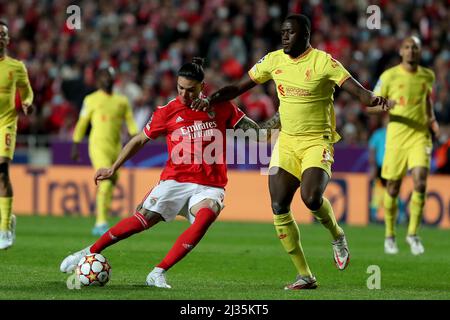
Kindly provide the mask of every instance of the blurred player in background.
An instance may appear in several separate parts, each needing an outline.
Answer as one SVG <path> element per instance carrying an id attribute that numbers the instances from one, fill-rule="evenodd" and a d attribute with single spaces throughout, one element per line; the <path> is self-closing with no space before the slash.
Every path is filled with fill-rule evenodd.
<path id="1" fill-rule="evenodd" d="M 89 124 L 91 125 L 91 130 L 89 136 L 89 154 L 92 165 L 96 170 L 103 167 L 110 167 L 114 162 L 120 152 L 122 146 L 121 141 L 121 131 L 124 121 L 128 128 L 128 132 L 131 137 L 138 133 L 138 129 L 133 117 L 133 112 L 128 100 L 125 96 L 113 93 L 113 87 L 115 76 L 115 70 L 111 67 L 101 68 L 97 71 L 98 90 L 86 96 L 84 100 L 79 119 L 76 125 L 73 136 L 72 159 L 78 162 L 79 158 L 78 145 L 83 139 Z M 109 227 L 107 222 L 108 214 L 112 200 L 113 189 L 118 179 L 118 172 L 113 177 L 100 183 L 97 190 L 96 203 L 96 222 L 91 234 L 99 236 L 107 231 Z"/>
<path id="2" fill-rule="evenodd" d="M 369 151 L 369 174 L 371 186 L 370 216 L 370 220 L 374 222 L 377 221 L 378 208 L 383 204 L 383 196 L 386 184 L 386 180 L 381 177 L 381 172 L 385 150 L 386 130 L 387 117 L 383 117 L 381 120 L 383 125 L 372 133 L 368 141 Z"/>
<path id="3" fill-rule="evenodd" d="M 421 41 L 415 36 L 404 39 L 401 45 L 400 54 L 402 62 L 398 65 L 389 69 L 382 73 L 374 91 L 382 96 L 396 101 L 396 107 L 389 111 L 390 119 L 387 129 L 386 148 L 382 171 L 382 177 L 387 180 L 387 189 L 384 196 L 385 222 L 385 240 L 384 247 L 387 254 L 398 254 L 398 247 L 396 241 L 395 223 L 398 209 L 397 200 L 400 190 L 402 179 L 410 169 L 414 183 L 414 189 L 410 202 L 410 217 L 406 240 L 410 247 L 412 254 L 417 255 L 424 253 L 424 248 L 421 240 L 417 235 L 422 216 L 426 193 L 426 182 L 431 160 L 432 143 L 430 131 L 437 137 L 439 133 L 439 126 L 435 117 L 431 99 L 431 94 L 435 76 L 432 70 L 419 65 L 421 54 Z"/>
<path id="4" fill-rule="evenodd" d="M 382 114 L 382 127 L 374 131 L 370 138 L 368 143 L 369 147 L 369 174 L 371 186 L 370 213 L 370 221 L 384 223 L 384 219 L 379 219 L 377 218 L 379 208 L 383 206 L 384 202 L 384 193 L 385 195 L 387 180 L 381 177 L 381 174 L 385 151 L 387 124 L 389 120 L 388 114 Z M 398 205 L 399 213 L 397 221 L 398 223 L 402 222 L 406 219 L 405 212 L 405 204 L 402 199 L 398 198 Z"/>
<path id="5" fill-rule="evenodd" d="M 303 201 L 313 214 L 330 232 L 333 239 L 332 245 L 335 264 L 339 270 L 345 269 L 349 261 L 349 252 L 344 231 L 338 226 L 330 201 L 322 196 L 331 176 L 331 166 L 333 162 L 333 144 L 341 138 L 335 130 L 335 119 L 333 103 L 334 86 L 338 85 L 356 97 L 364 104 L 370 106 L 378 106 L 384 110 L 389 108 L 387 100 L 372 93 L 361 86 L 340 63 L 325 52 L 311 47 L 310 42 L 311 23 L 305 15 L 291 15 L 286 18 L 281 27 L 282 49 L 269 53 L 258 62 L 238 84 L 224 87 L 207 98 L 195 100 L 192 107 L 196 110 L 203 110 L 216 103 L 233 99 L 259 84 L 274 79 L 280 103 L 279 112 L 281 123 L 281 132 L 273 151 L 270 165 L 269 188 L 275 228 L 282 245 L 291 258 L 298 272 L 297 280 L 284 288 L 288 290 L 317 288 L 316 279 L 311 272 L 305 258 L 300 241 L 300 232 L 289 207 L 293 198 L 301 183 L 301 196 Z"/>
<path id="6" fill-rule="evenodd" d="M 68 256 L 60 266 L 62 272 L 71 272 L 83 256 L 90 253 L 100 253 L 107 247 L 134 234 L 149 228 L 161 221 L 169 222 L 179 215 L 186 217 L 191 224 L 178 238 L 166 256 L 149 274 L 146 281 L 148 285 L 164 288 L 172 288 L 167 283 L 165 273 L 192 250 L 202 238 L 223 208 L 224 188 L 227 182 L 226 165 L 226 145 L 225 141 L 227 128 L 239 128 L 245 130 L 249 128 L 261 129 L 258 125 L 250 119 L 238 108 L 230 102 L 221 103 L 215 111 L 197 112 L 191 110 L 190 106 L 194 98 L 198 98 L 204 87 L 204 73 L 201 59 L 195 57 L 193 62 L 183 65 L 178 73 L 177 86 L 178 96 L 166 105 L 157 107 L 150 120 L 142 132 L 135 136 L 123 149 L 111 167 L 99 169 L 95 176 L 95 183 L 113 178 L 120 166 L 138 152 L 149 141 L 166 135 L 169 158 L 161 175 L 159 183 L 149 192 L 138 206 L 134 215 L 119 222 L 95 242 L 92 246 Z M 278 117 L 274 117 L 261 126 L 269 130 L 279 125 Z M 220 147 L 214 148 L 215 155 L 213 161 L 209 162 L 204 156 L 218 142 Z M 268 136 L 261 135 L 265 141 Z"/>
<path id="7" fill-rule="evenodd" d="M 16 218 L 12 213 L 13 190 L 9 175 L 9 164 L 13 157 L 15 149 L 17 125 L 18 115 L 15 106 L 16 90 L 19 91 L 22 104 L 22 109 L 26 115 L 31 114 L 33 110 L 32 104 L 33 100 L 33 92 L 28 77 L 27 71 L 25 66 L 22 62 L 7 56 L 7 48 L 10 38 L 9 39 L 8 25 L 4 22 L 0 21 L 0 214 L 0 249 L 7 249 L 13 245 L 15 238 L 15 232 Z"/>

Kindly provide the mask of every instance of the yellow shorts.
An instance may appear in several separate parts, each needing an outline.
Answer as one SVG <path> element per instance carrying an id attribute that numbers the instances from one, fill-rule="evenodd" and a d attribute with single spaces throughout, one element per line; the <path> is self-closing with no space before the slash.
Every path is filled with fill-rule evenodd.
<path id="1" fill-rule="evenodd" d="M 89 142 L 89 155 L 91 162 L 92 166 L 96 169 L 103 168 L 110 168 L 117 158 L 121 150 L 121 144 L 113 145 L 109 143 L 100 142 L 90 139 Z"/>
<path id="2" fill-rule="evenodd" d="M 430 168 L 432 146 L 428 144 L 419 144 L 407 149 L 403 148 L 386 147 L 381 174 L 384 179 L 391 180 L 399 180 L 405 176 L 408 170 L 417 167 L 421 167 Z"/>
<path id="3" fill-rule="evenodd" d="M 91 148 L 90 146 L 89 150 L 89 154 L 92 166 L 93 166 L 95 170 L 97 170 L 101 168 L 108 168 L 112 166 L 112 165 L 115 161 L 119 153 L 115 154 L 114 154 L 110 152 L 105 152 L 105 150 L 93 147 Z M 119 176 L 119 172 L 116 172 L 116 173 L 112 179 L 113 183 L 115 184 Z"/>
<path id="4" fill-rule="evenodd" d="M 12 160 L 14 154 L 16 142 L 16 127 L 12 125 L 10 126 L 5 126 L 0 128 L 0 157 L 4 157 L 8 158 Z"/>
<path id="5" fill-rule="evenodd" d="M 331 178 L 331 167 L 334 161 L 334 152 L 333 143 L 322 139 L 305 140 L 305 137 L 291 136 L 284 133 L 280 132 L 278 139 L 273 150 L 270 164 L 270 168 L 279 167 L 285 170 L 301 180 L 302 175 L 305 170 L 312 167 L 317 167 L 325 170 Z"/>
<path id="6" fill-rule="evenodd" d="M 89 154 L 92 165 L 95 169 L 112 167 L 111 166 L 115 161 L 117 157 L 117 155 L 113 154 L 114 155 L 107 153 L 103 152 L 100 150 L 94 151 L 90 150 Z"/>

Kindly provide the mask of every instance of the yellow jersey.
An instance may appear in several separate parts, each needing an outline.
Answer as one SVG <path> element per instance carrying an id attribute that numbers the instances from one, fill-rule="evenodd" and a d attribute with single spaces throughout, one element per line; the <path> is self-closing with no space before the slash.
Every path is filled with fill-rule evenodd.
<path id="1" fill-rule="evenodd" d="M 282 132 L 289 135 L 317 138 L 324 138 L 332 142 L 337 142 L 340 138 L 336 131 L 333 97 L 335 85 L 341 86 L 343 82 L 351 76 L 345 68 L 329 54 L 323 51 L 310 47 L 300 56 L 294 59 L 284 53 L 282 49 L 269 53 L 259 61 L 248 72 L 251 79 L 257 83 L 261 84 L 271 79 L 275 82 L 278 97 L 280 101 L 279 109 Z"/>
<path id="2" fill-rule="evenodd" d="M 75 128 L 73 136 L 73 141 L 79 143 L 83 138 L 90 122 L 91 128 L 89 139 L 89 145 L 98 148 L 114 151 L 121 147 L 121 140 L 120 135 L 123 122 L 127 125 L 129 134 L 134 135 L 138 133 L 138 129 L 134 119 L 132 109 L 126 97 L 118 94 L 109 94 L 102 90 L 98 90 L 85 97 L 78 121 Z"/>
<path id="3" fill-rule="evenodd" d="M 416 72 L 409 72 L 400 64 L 383 72 L 378 81 L 373 93 L 396 101 L 396 105 L 389 112 L 390 119 L 387 129 L 386 144 L 394 144 L 402 148 L 408 148 L 419 143 L 431 144 L 431 136 L 429 132 L 428 119 L 426 107 L 428 94 L 431 94 L 432 89 L 435 78 L 434 72 L 430 69 L 419 66 Z"/>
<path id="4" fill-rule="evenodd" d="M 17 126 L 17 114 L 15 106 L 15 102 L 16 90 L 19 90 L 22 102 L 25 104 L 32 104 L 33 100 L 33 92 L 28 77 L 27 71 L 24 63 L 8 56 L 0 59 L 0 127 L 7 126 L 14 126 L 15 130 Z"/>

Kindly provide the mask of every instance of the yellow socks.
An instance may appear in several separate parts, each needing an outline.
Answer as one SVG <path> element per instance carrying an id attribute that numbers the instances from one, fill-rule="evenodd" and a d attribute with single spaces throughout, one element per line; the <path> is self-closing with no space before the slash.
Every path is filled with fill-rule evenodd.
<path id="1" fill-rule="evenodd" d="M 410 217 L 408 229 L 408 235 L 416 235 L 420 224 L 423 212 L 423 210 L 425 202 L 425 193 L 421 193 L 414 191 L 413 191 L 409 205 L 410 209 Z"/>
<path id="2" fill-rule="evenodd" d="M 114 186 L 113 182 L 109 180 L 101 181 L 97 191 L 97 199 L 96 197 L 97 210 L 96 225 L 103 224 L 107 222 L 108 215 L 110 207 L 112 201 L 112 197 Z"/>
<path id="3" fill-rule="evenodd" d="M 1 216 L 0 231 L 6 231 L 10 229 L 12 206 L 12 197 L 0 197 L 0 210 Z"/>
<path id="4" fill-rule="evenodd" d="M 312 211 L 313 214 L 320 223 L 329 230 L 334 240 L 335 240 L 344 233 L 342 229 L 338 225 L 332 208 L 331 204 L 327 198 L 323 197 L 323 202 L 321 207 L 316 211 Z"/>
<path id="5" fill-rule="evenodd" d="M 297 224 L 294 220 L 290 212 L 286 214 L 274 215 L 274 223 L 277 234 L 284 248 L 291 258 L 298 272 L 302 276 L 312 276 L 311 272 L 304 256 L 303 250 L 300 241 L 300 235 L 299 230 Z"/>
<path id="6" fill-rule="evenodd" d="M 388 192 L 386 191 L 384 195 L 384 205 L 385 227 L 385 237 L 394 237 L 395 235 L 395 227 L 397 215 L 397 203 L 398 197 L 394 198 L 390 196 Z"/>

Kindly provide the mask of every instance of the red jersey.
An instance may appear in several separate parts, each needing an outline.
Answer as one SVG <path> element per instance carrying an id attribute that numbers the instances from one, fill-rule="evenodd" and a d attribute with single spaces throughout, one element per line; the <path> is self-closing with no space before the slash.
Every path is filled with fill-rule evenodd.
<path id="1" fill-rule="evenodd" d="M 240 109 L 230 102 L 219 103 L 213 110 L 208 112 L 200 111 L 194 111 L 189 107 L 183 104 L 178 97 L 164 106 L 158 106 L 151 118 L 143 130 L 148 138 L 154 139 L 162 135 L 166 136 L 169 158 L 160 176 L 160 180 L 175 180 L 179 182 L 187 182 L 210 186 L 223 188 L 227 182 L 226 153 L 226 129 L 232 129 L 245 115 Z"/>

